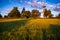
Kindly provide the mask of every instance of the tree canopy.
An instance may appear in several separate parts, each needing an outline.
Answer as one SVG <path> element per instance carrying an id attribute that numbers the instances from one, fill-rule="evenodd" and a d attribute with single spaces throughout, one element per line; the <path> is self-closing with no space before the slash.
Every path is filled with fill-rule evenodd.
<path id="1" fill-rule="evenodd" d="M 7 17 L 5 14 L 4 18 L 32 18 L 30 17 L 35 18 L 40 18 L 41 14 L 42 13 L 38 11 L 40 10 L 36 10 L 34 9 L 31 11 L 26 10 L 25 7 L 22 9 L 21 14 L 17 7 L 15 7 L 8 13 Z M 53 18 L 53 13 L 52 15 L 51 10 L 47 10 L 45 5 L 44 7 L 43 5 L 43 14 L 44 12 L 43 16 L 46 18 Z M 57 17 L 56 15 L 56 18 L 60 18 L 60 12 Z M 2 15 L 0 13 L 0 18 L 2 18 Z"/>
<path id="2" fill-rule="evenodd" d="M 17 7 L 14 7 L 12 11 L 8 14 L 8 18 L 9 17 L 19 18 L 20 17 L 20 13 Z"/>
<path id="3" fill-rule="evenodd" d="M 0 13 L 0 18 L 2 18 L 2 15 Z"/>
<path id="4" fill-rule="evenodd" d="M 32 13 L 32 17 L 36 18 L 34 17 L 40 17 L 41 13 L 40 14 L 39 10 L 32 10 L 31 15 Z"/>

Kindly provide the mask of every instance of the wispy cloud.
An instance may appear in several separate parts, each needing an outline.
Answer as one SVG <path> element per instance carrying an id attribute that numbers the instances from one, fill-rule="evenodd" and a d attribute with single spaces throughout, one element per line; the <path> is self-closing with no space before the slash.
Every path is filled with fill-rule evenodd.
<path id="1" fill-rule="evenodd" d="M 27 2 L 28 5 L 30 5 L 35 8 L 43 8 L 41 7 L 47 3 L 41 2 L 34 1 L 32 2 Z"/>
<path id="2" fill-rule="evenodd" d="M 55 11 L 59 11 L 60 13 L 60 3 L 59 3 L 55 5 L 54 10 Z"/>
<path id="3" fill-rule="evenodd" d="M 60 3 L 56 3 L 58 4 L 51 4 L 47 6 L 50 7 L 52 10 L 60 12 Z"/>
<path id="4" fill-rule="evenodd" d="M 47 8 L 55 11 L 60 11 L 60 3 L 54 4 L 50 4 L 44 1 L 40 2 L 42 1 L 35 0 L 32 0 L 32 2 L 25 2 L 32 7 L 36 8 L 41 9 L 43 5 L 46 5 Z"/>
<path id="5" fill-rule="evenodd" d="M 13 8 L 8 8 L 10 7 L 6 8 L 1 8 L 1 11 L 0 9 L 2 16 L 3 16 L 8 14 L 12 9 Z"/>

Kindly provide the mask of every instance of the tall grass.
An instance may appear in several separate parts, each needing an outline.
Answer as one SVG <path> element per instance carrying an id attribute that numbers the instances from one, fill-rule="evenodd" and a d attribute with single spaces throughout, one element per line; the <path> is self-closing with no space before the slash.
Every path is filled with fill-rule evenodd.
<path id="1" fill-rule="evenodd" d="M 59 36 L 60 38 L 60 19 L 30 19 L 32 20 L 28 20 L 27 23 L 24 23 L 26 24 L 14 30 L 11 30 L 10 32 L 6 31 L 8 32 L 3 32 L 1 38 L 3 40 L 60 40 Z"/>

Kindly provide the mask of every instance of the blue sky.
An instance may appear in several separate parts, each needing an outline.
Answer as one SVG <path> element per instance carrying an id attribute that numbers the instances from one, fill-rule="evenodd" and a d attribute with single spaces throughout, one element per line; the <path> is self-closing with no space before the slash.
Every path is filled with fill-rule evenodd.
<path id="1" fill-rule="evenodd" d="M 46 7 L 49 11 L 49 9 L 53 12 L 51 13 L 55 15 L 53 16 L 58 15 L 59 12 L 60 14 L 60 0 L 0 0 L 0 14 L 4 15 L 3 16 L 8 14 L 13 8 L 14 7 L 18 7 L 18 9 L 21 13 L 22 8 L 25 7 L 27 9 L 25 10 L 30 10 L 31 11 L 33 9 L 38 9 L 41 13 L 43 10 L 42 6 L 45 5 L 46 5 Z"/>

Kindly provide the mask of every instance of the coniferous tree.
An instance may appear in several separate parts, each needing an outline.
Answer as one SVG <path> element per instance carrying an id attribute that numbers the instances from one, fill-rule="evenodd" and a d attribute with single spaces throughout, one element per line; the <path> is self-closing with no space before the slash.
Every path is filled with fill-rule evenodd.
<path id="1" fill-rule="evenodd" d="M 23 8 L 22 11 L 23 14 L 25 12 L 25 8 Z"/>
<path id="2" fill-rule="evenodd" d="M 25 8 L 23 8 L 21 13 L 21 17 L 23 17 L 24 19 L 25 15 Z"/>

